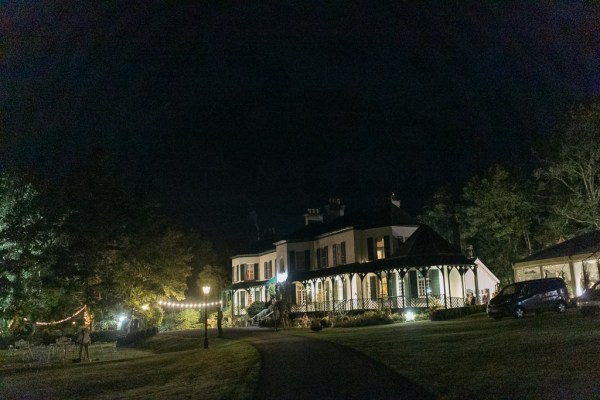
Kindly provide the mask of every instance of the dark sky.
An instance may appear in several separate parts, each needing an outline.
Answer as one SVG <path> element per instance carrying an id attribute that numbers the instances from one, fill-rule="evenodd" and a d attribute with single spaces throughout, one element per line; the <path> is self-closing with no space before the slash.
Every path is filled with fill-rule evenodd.
<path id="1" fill-rule="evenodd" d="M 117 154 L 120 167 L 128 179 L 152 190 L 174 216 L 209 234 L 216 241 L 228 234 L 252 230 L 249 217 L 254 210 L 261 228 L 275 226 L 280 232 L 301 221 L 306 208 L 321 207 L 329 197 L 341 197 L 349 211 L 374 207 L 393 192 L 413 214 L 418 212 L 437 187 L 446 184 L 457 185 L 494 163 L 530 166 L 532 142 L 550 133 L 570 105 L 596 98 L 599 91 L 599 8 L 591 2 L 499 2 L 390 2 L 395 6 L 356 2 L 305 1 L 274 5 L 261 2 L 238 2 L 232 5 L 206 6 L 191 1 L 132 1 L 9 1 L 0 6 L 0 151 L 5 163 L 17 162 L 53 175 L 63 173 L 82 159 L 93 145 L 105 147 Z"/>

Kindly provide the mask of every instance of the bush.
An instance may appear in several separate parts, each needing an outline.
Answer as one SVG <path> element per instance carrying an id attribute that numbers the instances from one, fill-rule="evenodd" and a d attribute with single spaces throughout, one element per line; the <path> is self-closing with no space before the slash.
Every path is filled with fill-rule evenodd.
<path id="1" fill-rule="evenodd" d="M 316 332 L 317 332 L 323 329 L 323 326 L 322 326 L 320 321 L 316 320 L 312 320 L 310 325 L 310 329 Z"/>
<path id="2" fill-rule="evenodd" d="M 251 317 L 253 317 L 262 311 L 267 308 L 265 302 L 259 301 L 254 301 L 247 309 L 247 314 Z"/>
<path id="3" fill-rule="evenodd" d="M 395 321 L 391 314 L 387 313 L 383 311 L 367 311 L 367 312 L 353 316 L 342 315 L 341 317 L 336 317 L 334 325 L 336 327 L 355 327 L 375 325 L 388 324 L 394 323 Z"/>
<path id="4" fill-rule="evenodd" d="M 188 309 L 182 311 L 166 313 L 163 319 L 161 327 L 162 331 L 178 330 L 191 329 L 198 329 L 204 325 L 199 321 L 201 314 L 198 310 Z"/>
<path id="5" fill-rule="evenodd" d="M 332 327 L 332 323 L 329 318 L 330 317 L 325 317 L 327 318 L 323 318 L 319 321 L 322 328 L 328 328 Z"/>

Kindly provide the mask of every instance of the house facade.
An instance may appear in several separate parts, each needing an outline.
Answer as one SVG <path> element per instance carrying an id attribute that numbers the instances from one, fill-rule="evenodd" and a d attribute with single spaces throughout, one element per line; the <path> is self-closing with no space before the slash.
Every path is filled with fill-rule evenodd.
<path id="1" fill-rule="evenodd" d="M 345 215 L 344 208 L 339 199 L 331 199 L 322 214 L 318 209 L 309 209 L 304 218 L 304 227 L 293 233 L 272 241 L 263 243 L 252 250 L 232 257 L 232 282 L 231 295 L 233 316 L 244 316 L 247 307 L 255 301 L 269 301 L 274 295 L 274 288 L 284 285 L 291 301 L 292 313 L 331 312 L 344 312 L 358 310 L 421 308 L 434 307 L 464 307 L 466 294 L 472 293 L 477 302 L 486 301 L 495 290 L 498 280 L 480 260 L 466 257 L 456 248 L 427 226 L 419 224 L 400 208 L 400 202 L 392 197 L 386 205 L 374 212 Z"/>
<path id="2" fill-rule="evenodd" d="M 565 280 L 571 296 L 579 296 L 588 285 L 600 280 L 600 231 L 587 233 L 549 247 L 513 264 L 514 275 L 516 282 L 535 279 L 554 277 L 560 277 Z"/>

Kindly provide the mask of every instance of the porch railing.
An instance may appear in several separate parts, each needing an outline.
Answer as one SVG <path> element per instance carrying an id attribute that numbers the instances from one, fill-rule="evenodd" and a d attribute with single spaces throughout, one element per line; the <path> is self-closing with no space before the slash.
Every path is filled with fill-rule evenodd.
<path id="1" fill-rule="evenodd" d="M 466 305 L 465 299 L 461 297 L 454 297 L 439 295 L 431 295 L 427 297 L 404 297 L 399 296 L 373 299 L 361 299 L 335 300 L 316 302 L 310 302 L 299 304 L 293 304 L 290 311 L 294 313 L 329 312 L 339 313 L 342 312 L 372 310 L 386 310 L 384 309 L 398 310 L 408 308 L 425 308 L 429 307 L 446 308 L 460 308 Z M 234 316 L 242 316 L 247 314 L 246 309 L 236 306 L 234 309 Z"/>
<path id="2" fill-rule="evenodd" d="M 461 297 L 437 296 L 432 295 L 427 298 L 423 296 L 414 298 L 409 297 L 403 298 L 399 296 L 373 299 L 356 299 L 329 301 L 315 302 L 300 304 L 295 304 L 291 306 L 291 312 L 297 313 L 302 312 L 347 312 L 357 310 L 361 311 L 366 310 L 379 310 L 390 309 L 394 310 L 408 308 L 425 308 L 429 307 L 450 308 L 457 308 L 465 306 L 465 300 Z"/>

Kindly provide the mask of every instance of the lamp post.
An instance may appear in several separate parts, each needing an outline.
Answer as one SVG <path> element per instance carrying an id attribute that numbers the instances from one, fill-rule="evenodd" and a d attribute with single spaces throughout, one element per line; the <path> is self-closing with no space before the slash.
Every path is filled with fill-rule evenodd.
<path id="1" fill-rule="evenodd" d="M 278 287 L 279 285 L 287 280 L 288 274 L 285 272 L 281 273 L 277 273 L 277 282 L 275 288 L 275 328 L 276 332 L 278 329 L 278 325 L 277 325 L 279 317 L 279 308 L 277 304 L 278 302 Z"/>
<path id="2" fill-rule="evenodd" d="M 204 323 L 205 327 L 204 344 L 204 348 L 206 349 L 208 348 L 207 327 L 207 296 L 210 292 L 210 288 L 211 287 L 207 286 L 202 287 L 202 288 L 204 295 Z"/>

